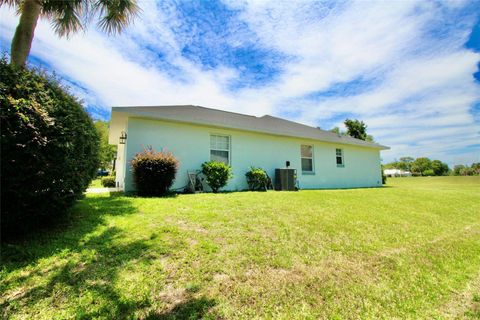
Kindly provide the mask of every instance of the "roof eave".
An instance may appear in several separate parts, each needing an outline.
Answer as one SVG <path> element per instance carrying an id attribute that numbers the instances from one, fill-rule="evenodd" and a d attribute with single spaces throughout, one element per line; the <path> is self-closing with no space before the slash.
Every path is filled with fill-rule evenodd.
<path id="1" fill-rule="evenodd" d="M 265 130 L 259 130 L 244 128 L 233 127 L 219 124 L 212 123 L 208 123 L 182 120 L 178 119 L 174 119 L 167 117 L 147 115 L 143 113 L 136 113 L 132 111 L 132 107 L 112 107 L 112 119 L 114 112 L 119 112 L 124 113 L 126 117 L 130 116 L 135 117 L 149 119 L 154 119 L 174 122 L 216 127 L 218 128 L 239 130 L 249 132 L 261 133 L 279 136 L 308 139 L 330 143 L 335 143 L 382 150 L 389 150 L 390 147 L 374 143 L 369 143 L 362 140 L 349 137 L 352 141 L 336 141 L 328 139 L 322 139 L 301 135 L 296 135 L 285 133 L 273 132 Z M 192 105 L 184 105 L 188 106 L 197 107 Z M 338 137 L 341 139 L 343 136 Z"/>

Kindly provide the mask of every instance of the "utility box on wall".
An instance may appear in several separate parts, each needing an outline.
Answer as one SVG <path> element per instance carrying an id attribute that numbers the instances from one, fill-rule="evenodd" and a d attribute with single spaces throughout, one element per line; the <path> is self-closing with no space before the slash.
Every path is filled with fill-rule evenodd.
<path id="1" fill-rule="evenodd" d="M 275 190 L 282 191 L 295 191 L 296 189 L 296 180 L 297 178 L 296 169 L 275 169 Z"/>

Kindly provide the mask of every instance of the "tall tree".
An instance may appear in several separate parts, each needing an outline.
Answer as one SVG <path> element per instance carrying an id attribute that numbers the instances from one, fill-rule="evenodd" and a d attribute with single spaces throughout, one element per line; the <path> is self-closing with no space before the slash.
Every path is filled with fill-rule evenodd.
<path id="1" fill-rule="evenodd" d="M 139 13 L 139 8 L 135 0 L 23 0 L 0 0 L 0 6 L 5 4 L 17 8 L 17 11 L 20 15 L 19 23 L 16 29 L 11 45 L 11 64 L 23 66 L 30 52 L 35 30 L 39 17 L 45 17 L 51 20 L 55 33 L 61 37 L 69 35 L 85 28 L 86 24 L 90 21 L 92 17 L 98 17 L 98 21 L 97 26 L 102 30 L 110 34 L 119 32 Z"/>
<path id="2" fill-rule="evenodd" d="M 116 153 L 116 146 L 108 144 L 108 138 L 109 122 L 98 120 L 95 123 L 95 127 L 99 135 L 100 139 L 99 157 L 100 163 L 100 168 L 105 169 L 109 168 L 111 166 L 112 162 L 115 157 Z"/>
<path id="3" fill-rule="evenodd" d="M 462 172 L 465 168 L 465 166 L 463 165 L 455 165 L 453 169 L 453 175 L 458 176 L 459 174 L 460 176 Z"/>
<path id="4" fill-rule="evenodd" d="M 480 162 L 478 163 L 472 163 L 471 168 L 477 173 L 475 174 L 480 174 Z"/>
<path id="5" fill-rule="evenodd" d="M 475 170 L 472 168 L 468 166 L 466 166 L 461 170 L 460 175 L 465 176 L 472 176 L 476 174 Z"/>
<path id="6" fill-rule="evenodd" d="M 411 171 L 411 166 L 415 158 L 407 156 L 405 157 L 401 157 L 400 156 L 399 161 L 395 162 L 395 168 L 400 169 L 406 171 Z"/>
<path id="7" fill-rule="evenodd" d="M 442 162 L 439 160 L 433 160 L 431 163 L 432 170 L 433 170 L 436 176 L 441 176 L 445 175 L 449 172 L 449 168 L 447 164 Z"/>
<path id="8" fill-rule="evenodd" d="M 340 136 L 341 135 L 346 135 L 346 132 L 340 130 L 340 128 L 336 126 L 336 127 L 333 128 L 329 131 L 335 133 Z"/>
<path id="9" fill-rule="evenodd" d="M 351 137 L 363 140 L 367 140 L 368 138 L 367 131 L 366 133 L 367 126 L 363 121 L 347 119 L 344 122 L 344 123 L 347 129 L 347 135 L 351 136 Z M 373 140 L 373 138 L 370 139 Z"/>
<path id="10" fill-rule="evenodd" d="M 425 174 L 427 170 L 432 170 L 432 163 L 430 159 L 426 157 L 416 158 L 415 160 L 412 164 L 411 168 L 412 172 L 417 174 L 420 175 L 427 175 Z"/>

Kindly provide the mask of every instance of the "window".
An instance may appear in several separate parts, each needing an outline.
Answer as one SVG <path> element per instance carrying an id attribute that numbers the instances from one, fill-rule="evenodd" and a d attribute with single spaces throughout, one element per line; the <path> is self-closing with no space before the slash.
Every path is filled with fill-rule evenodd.
<path id="1" fill-rule="evenodd" d="M 312 173 L 314 172 L 313 163 L 313 146 L 309 145 L 301 145 L 301 164 L 302 172 L 307 173 Z"/>
<path id="2" fill-rule="evenodd" d="M 344 167 L 344 166 L 343 149 L 336 149 L 336 161 L 337 167 Z"/>
<path id="3" fill-rule="evenodd" d="M 223 162 L 228 165 L 230 164 L 230 136 L 214 135 L 210 135 L 210 160 L 214 161 Z"/>

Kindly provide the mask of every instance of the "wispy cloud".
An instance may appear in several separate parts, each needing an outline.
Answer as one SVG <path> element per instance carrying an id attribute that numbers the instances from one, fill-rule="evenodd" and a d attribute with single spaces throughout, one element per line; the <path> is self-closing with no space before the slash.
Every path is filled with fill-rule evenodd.
<path id="1" fill-rule="evenodd" d="M 390 2 L 225 1 L 145 2 L 140 3 L 143 10 L 142 16 L 120 36 L 108 37 L 91 28 L 87 33 L 73 36 L 70 40 L 59 39 L 53 34 L 47 21 L 38 24 L 30 62 L 56 71 L 71 85 L 73 92 L 84 99 L 89 111 L 96 116 L 105 117 L 111 105 L 146 105 L 193 104 L 259 115 L 268 113 L 324 128 L 340 125 L 345 117 L 360 118 L 368 124 L 370 133 L 380 142 L 391 146 L 393 150 L 383 153 L 385 161 L 404 155 L 436 157 L 451 163 L 480 161 L 480 84 L 473 75 L 478 72 L 480 58 L 479 39 L 475 40 L 472 31 L 478 35 L 478 3 L 465 1 L 439 2 L 414 1 Z M 10 9 L 0 8 L 0 43 L 3 51 L 7 49 L 18 19 Z"/>

